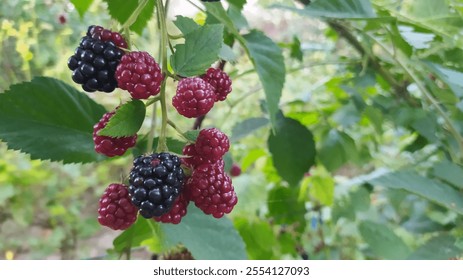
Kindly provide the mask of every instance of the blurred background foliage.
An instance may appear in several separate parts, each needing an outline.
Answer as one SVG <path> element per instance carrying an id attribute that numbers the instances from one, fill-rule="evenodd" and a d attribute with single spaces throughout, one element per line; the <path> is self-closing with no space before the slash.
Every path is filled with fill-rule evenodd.
<path id="1" fill-rule="evenodd" d="M 225 67 L 233 78 L 233 91 L 226 103 L 219 104 L 204 121 L 204 126 L 215 125 L 232 137 L 231 156 L 244 172 L 233 180 L 240 202 L 229 216 L 245 244 L 248 259 L 445 259 L 462 257 L 463 251 L 463 177 L 462 173 L 463 89 L 462 39 L 460 31 L 463 24 L 463 1 L 453 0 L 396 1 L 392 0 L 354 1 L 318 0 L 308 6 L 296 1 L 249 1 L 244 7 L 241 25 L 262 30 L 282 48 L 287 72 L 280 108 L 286 117 L 296 120 L 311 131 L 316 144 L 315 163 L 300 182 L 293 184 L 287 182 L 276 169 L 266 141 L 270 132 L 265 110 L 255 110 L 262 102 L 262 87 L 249 60 L 237 46 L 238 61 Z M 112 243 L 117 234 L 99 226 L 96 220 L 97 199 L 109 183 L 121 181 L 130 169 L 131 156 L 84 165 L 51 163 L 47 161 L 31 160 L 28 155 L 6 149 L 6 144 L 0 144 L 0 258 L 32 259 L 47 258 L 118 258 Z M 12 85 L 39 76 L 52 76 L 73 85 L 65 61 L 71 55 L 88 25 L 95 24 L 117 28 L 117 23 L 110 18 L 104 1 L 95 0 L 82 18 L 69 1 L 6 0 L 0 2 L 0 93 Z M 155 20 L 151 20 L 140 36 L 135 35 L 135 47 L 156 53 L 158 45 Z M 172 1 L 171 16 L 183 14 L 201 22 L 205 17 L 185 1 Z M 115 94 L 93 93 L 88 95 L 111 109 L 129 97 L 118 90 Z M 140 259 L 160 252 L 155 239 L 146 238 L 139 242 Z M 180 127 L 190 128 L 193 121 L 170 115 Z M 169 85 L 170 92 L 174 92 L 174 85 Z"/>

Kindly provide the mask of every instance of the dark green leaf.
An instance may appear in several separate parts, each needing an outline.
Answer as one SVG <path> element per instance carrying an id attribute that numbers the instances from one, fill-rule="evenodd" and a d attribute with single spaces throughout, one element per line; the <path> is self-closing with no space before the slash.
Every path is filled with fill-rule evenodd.
<path id="1" fill-rule="evenodd" d="M 250 57 L 255 67 L 260 80 L 263 86 L 266 97 L 266 102 L 268 111 L 273 128 L 276 126 L 276 116 L 279 110 L 279 104 L 285 79 L 285 68 L 284 59 L 280 48 L 269 38 L 261 32 L 254 30 L 249 34 L 245 35 L 246 45 L 249 49 Z"/>
<path id="2" fill-rule="evenodd" d="M 116 110 L 114 115 L 110 119 L 105 128 L 99 131 L 99 135 L 105 136 L 118 137 L 122 137 L 135 135 L 140 129 L 145 117 L 146 111 L 145 104 L 141 101 L 135 99 L 131 101 L 122 105 Z"/>
<path id="3" fill-rule="evenodd" d="M 461 166 L 448 161 L 444 161 L 434 165 L 432 170 L 432 174 L 438 178 L 439 178 L 461 189 L 463 189 L 463 169 Z"/>
<path id="4" fill-rule="evenodd" d="M 334 171 L 346 163 L 350 161 L 355 161 L 357 157 L 357 149 L 354 140 L 350 136 L 343 132 L 338 131 L 333 129 L 328 133 L 327 138 L 323 140 L 322 146 L 319 152 L 319 158 L 325 167 L 330 171 Z"/>
<path id="5" fill-rule="evenodd" d="M 188 214 L 183 218 L 181 223 L 177 225 L 167 224 L 161 224 L 161 228 L 165 234 L 165 237 L 168 243 L 173 244 L 181 243 L 189 249 L 195 259 L 213 260 L 212 259 L 220 260 L 247 259 L 245 246 L 243 240 L 234 227 L 231 221 L 226 217 L 220 219 L 216 219 L 209 215 L 205 215 L 201 210 L 197 209 L 193 204 L 188 209 Z"/>
<path id="6" fill-rule="evenodd" d="M 188 34 L 192 32 L 201 28 L 201 26 L 196 23 L 193 19 L 187 17 L 181 16 L 176 16 L 176 21 L 175 19 L 174 23 L 184 35 Z"/>
<path id="7" fill-rule="evenodd" d="M 133 225 L 123 232 L 113 240 L 113 244 L 114 248 L 117 252 L 121 253 L 134 247 L 140 246 L 141 242 L 154 236 L 149 225 L 149 220 L 139 217 Z"/>
<path id="8" fill-rule="evenodd" d="M 255 131 L 256 130 L 267 125 L 268 123 L 268 119 L 264 118 L 249 118 L 235 125 L 232 130 L 232 135 L 230 139 L 230 141 L 234 142 L 239 140 L 249 135 Z"/>
<path id="9" fill-rule="evenodd" d="M 30 154 L 31 158 L 55 161 L 62 161 L 66 163 L 83 163 L 96 161 L 104 159 L 94 151 L 94 145 L 92 137 L 93 127 L 106 112 L 102 106 L 96 103 L 86 95 L 78 91 L 74 88 L 54 78 L 36 77 L 31 81 L 14 85 L 4 93 L 0 95 L 0 139 L 6 142 L 9 148 Z"/>
<path id="10" fill-rule="evenodd" d="M 298 9 L 293 7 L 280 5 L 274 5 L 273 7 L 285 9 L 289 10 L 294 11 L 302 15 L 312 17 L 332 18 L 341 19 L 362 19 L 375 18 L 376 16 L 371 4 L 369 0 L 338 0 L 322 1 L 318 0 L 320 1 L 315 1 L 303 9 Z"/>
<path id="11" fill-rule="evenodd" d="M 179 76 L 196 76 L 204 73 L 206 69 L 210 67 L 212 63 L 218 60 L 218 56 L 223 43 L 223 25 L 219 24 L 214 24 L 212 25 L 207 25 L 185 35 L 185 43 L 176 45 L 175 47 L 176 51 L 171 57 L 171 63 L 174 70 Z"/>
<path id="12" fill-rule="evenodd" d="M 81 18 L 85 15 L 86 12 L 89 8 L 93 1 L 94 0 L 71 0 L 71 2 L 74 6 L 78 12 Z"/>
<path id="13" fill-rule="evenodd" d="M 298 37 L 294 35 L 293 40 L 291 46 L 290 56 L 293 58 L 298 60 L 302 62 L 303 58 L 303 54 L 301 48 L 301 43 Z"/>
<path id="14" fill-rule="evenodd" d="M 293 119 L 287 118 L 279 114 L 277 121 L 276 134 L 270 133 L 268 140 L 268 146 L 273 158 L 273 163 L 279 175 L 292 186 L 296 186 L 303 177 L 304 175 L 314 163 L 315 155 L 315 145 L 312 133 L 307 128 L 297 121 Z"/>
<path id="15" fill-rule="evenodd" d="M 130 16 L 136 9 L 140 1 L 113 0 L 104 0 L 108 5 L 108 9 L 111 17 L 115 19 L 123 25 Z M 155 1 L 147 1 L 147 3 L 137 18 L 135 22 L 131 25 L 130 29 L 134 31 L 139 34 L 141 34 L 146 25 L 153 15 L 154 11 Z"/>
<path id="16" fill-rule="evenodd" d="M 359 230 L 364 240 L 368 243 L 369 247 L 373 252 L 377 258 L 384 259 L 405 259 L 409 256 L 411 252 L 409 248 L 400 237 L 399 237 L 390 229 L 387 226 L 369 221 L 364 221 L 359 226 Z"/>
<path id="17" fill-rule="evenodd" d="M 457 212 L 458 213 L 463 215 L 463 198 L 459 192 L 448 185 L 422 176 L 415 172 L 411 171 L 399 171 L 397 172 L 392 172 L 371 180 L 369 181 L 373 184 L 381 185 L 385 187 L 392 188 L 403 189 L 407 191 L 423 197 L 437 204 Z"/>
<path id="18" fill-rule="evenodd" d="M 225 10 L 220 2 L 211 2 L 209 3 L 205 2 L 203 3 L 207 10 L 208 14 L 213 16 L 215 20 L 222 23 L 227 28 L 230 33 L 234 34 L 238 34 L 238 32 L 236 28 L 235 27 L 234 23 Z"/>
<path id="19" fill-rule="evenodd" d="M 456 239 L 450 235 L 442 234 L 431 239 L 427 243 L 420 247 L 407 258 L 413 260 L 446 260 L 460 256 L 463 252 L 462 250 L 455 246 Z"/>
<path id="20" fill-rule="evenodd" d="M 241 10 L 241 8 L 242 10 L 245 4 L 246 4 L 247 0 L 227 0 L 228 3 L 233 6 Z"/>

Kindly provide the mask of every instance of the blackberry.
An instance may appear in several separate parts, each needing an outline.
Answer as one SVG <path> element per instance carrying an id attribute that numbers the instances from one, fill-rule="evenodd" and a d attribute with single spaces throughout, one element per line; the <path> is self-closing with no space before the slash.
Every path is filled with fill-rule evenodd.
<path id="1" fill-rule="evenodd" d="M 154 217 L 154 218 L 157 222 L 168 223 L 176 224 L 180 223 L 182 218 L 186 215 L 189 202 L 190 201 L 186 199 L 184 195 L 180 194 L 179 196 L 173 205 L 170 211 L 158 217 Z"/>
<path id="2" fill-rule="evenodd" d="M 203 75 L 203 80 L 204 80 L 214 87 L 215 91 L 214 90 L 215 96 L 215 101 L 224 101 L 229 93 L 232 91 L 232 82 L 227 73 L 219 69 L 213 68 L 209 68 L 204 76 Z"/>
<path id="3" fill-rule="evenodd" d="M 104 114 L 98 123 L 94 125 L 93 138 L 94 143 L 96 152 L 103 154 L 109 157 L 121 156 L 130 148 L 136 145 L 137 135 L 130 136 L 126 137 L 117 137 L 102 136 L 98 135 L 99 131 L 105 127 L 111 118 L 116 112 L 109 112 Z"/>
<path id="4" fill-rule="evenodd" d="M 126 229 L 132 225 L 135 221 L 137 217 L 137 208 L 133 206 L 130 202 L 128 191 L 126 186 L 122 184 L 110 184 L 106 189 L 103 194 L 99 201 L 98 215 L 98 221 L 101 225 L 109 227 L 115 230 L 122 230 Z"/>
<path id="5" fill-rule="evenodd" d="M 155 60 L 146 52 L 130 52 L 123 56 L 117 68 L 115 73 L 119 88 L 129 91 L 132 97 L 136 99 L 145 99 L 158 94 L 160 90 L 161 85 L 164 78 L 161 69 Z"/>
<path id="6" fill-rule="evenodd" d="M 231 168 L 230 171 L 230 175 L 233 177 L 239 176 L 240 175 L 242 171 L 239 165 L 238 165 L 234 163 L 233 163 Z"/>
<path id="7" fill-rule="evenodd" d="M 181 192 L 184 179 L 184 172 L 180 166 L 181 162 L 177 156 L 165 152 L 163 153 L 156 153 L 146 156 L 139 156 L 134 160 L 132 169 L 129 176 L 129 183 L 130 181 L 129 191 L 132 203 L 138 208 L 141 215 L 146 218 L 158 217 L 170 211 Z"/>
<path id="8" fill-rule="evenodd" d="M 211 162 L 214 162 L 222 158 L 226 152 L 228 152 L 230 146 L 228 137 L 222 132 L 216 128 L 210 128 L 201 130 L 196 140 L 195 147 L 197 154 L 207 159 Z"/>
<path id="9" fill-rule="evenodd" d="M 172 100 L 172 105 L 177 109 L 178 113 L 188 118 L 200 117 L 208 113 L 212 108 L 214 104 L 215 97 L 214 96 L 214 88 L 210 84 L 206 82 L 202 79 L 197 77 L 183 78 L 178 84 L 177 88 L 176 93 Z"/>
<path id="10" fill-rule="evenodd" d="M 84 36 L 74 54 L 68 60 L 68 67 L 72 72 L 72 80 L 78 84 L 82 85 L 83 90 L 90 92 L 98 91 L 111 92 L 117 87 L 117 82 L 114 75 L 117 67 L 124 52 L 120 49 L 111 41 L 104 42 L 104 41 L 98 39 L 94 39 L 89 36 Z"/>
<path id="11" fill-rule="evenodd" d="M 191 176 L 187 181 L 185 185 L 185 192 L 188 199 L 194 202 L 196 206 L 206 214 L 211 215 L 216 218 L 220 218 L 225 214 L 230 213 L 233 209 L 237 202 L 237 197 L 232 184 L 230 177 L 226 175 L 221 164 L 204 164 L 197 167 L 193 172 Z"/>

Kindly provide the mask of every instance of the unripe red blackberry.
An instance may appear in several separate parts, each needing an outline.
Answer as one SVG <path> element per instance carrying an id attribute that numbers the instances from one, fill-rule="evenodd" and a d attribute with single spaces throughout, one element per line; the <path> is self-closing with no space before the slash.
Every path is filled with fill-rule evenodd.
<path id="1" fill-rule="evenodd" d="M 233 177 L 239 176 L 241 174 L 241 170 L 240 165 L 239 167 L 236 163 L 232 164 L 232 166 L 230 170 L 230 175 Z"/>
<path id="2" fill-rule="evenodd" d="M 228 137 L 222 132 L 216 128 L 210 128 L 201 130 L 196 140 L 195 147 L 196 153 L 202 157 L 207 158 L 210 162 L 214 162 L 222 158 L 229 149 L 230 146 Z"/>
<path id="3" fill-rule="evenodd" d="M 185 185 L 185 193 L 188 199 L 194 202 L 196 206 L 202 210 L 206 214 L 212 215 L 216 218 L 220 218 L 225 214 L 230 213 L 233 209 L 237 202 L 237 197 L 232 184 L 230 177 L 224 173 L 223 167 L 219 164 L 204 164 L 196 167 Z"/>
<path id="4" fill-rule="evenodd" d="M 93 25 L 88 28 L 87 32 L 87 36 L 88 36 L 94 39 L 100 40 L 104 42 L 108 42 L 109 41 L 113 42 L 116 46 L 120 48 L 127 49 L 128 45 L 124 38 L 117 32 L 112 31 L 104 28 L 100 26 Z"/>
<path id="5" fill-rule="evenodd" d="M 189 202 L 190 201 L 186 199 L 184 195 L 180 194 L 179 196 L 174 203 L 170 211 L 158 217 L 154 217 L 154 218 L 157 222 L 168 223 L 176 224 L 180 223 L 182 218 L 186 215 Z"/>
<path id="6" fill-rule="evenodd" d="M 137 208 L 133 206 L 130 200 L 129 194 L 126 186 L 122 184 L 110 184 L 106 189 L 99 201 L 98 215 L 98 221 L 101 225 L 106 226 L 115 230 L 124 230 L 131 226 L 135 221 L 137 217 Z"/>
<path id="7" fill-rule="evenodd" d="M 206 73 L 203 77 L 204 80 L 213 86 L 215 95 L 215 101 L 222 101 L 226 99 L 228 94 L 232 91 L 232 82 L 227 73 L 219 69 L 213 68 L 209 68 Z"/>
<path id="8" fill-rule="evenodd" d="M 98 123 L 94 125 L 93 135 L 93 139 L 95 147 L 95 151 L 101 154 L 105 155 L 109 157 L 120 156 L 124 154 L 131 147 L 135 146 L 137 138 L 137 135 L 130 136 L 126 137 L 116 137 L 102 136 L 98 135 L 99 131 L 105 128 L 110 119 L 115 113 L 114 111 L 104 114 Z"/>
<path id="9" fill-rule="evenodd" d="M 208 113 L 212 108 L 214 104 L 215 97 L 214 96 L 214 88 L 210 84 L 206 82 L 202 79 L 197 77 L 191 77 L 189 78 L 185 78 L 179 81 L 177 88 L 176 93 L 172 100 L 172 105 L 177 109 L 178 113 L 188 118 L 200 117 Z"/>
<path id="10" fill-rule="evenodd" d="M 136 99 L 146 99 L 159 93 L 162 82 L 164 78 L 161 69 L 154 59 L 146 52 L 131 52 L 124 55 L 121 59 L 116 71 L 116 79 L 120 88 L 129 91 L 132 97 Z"/>
<path id="11" fill-rule="evenodd" d="M 138 208 L 141 215 L 146 218 L 158 217 L 170 211 L 174 203 L 181 192 L 184 180 L 184 173 L 180 166 L 181 162 L 177 156 L 167 153 L 156 153 L 146 156 L 139 156 L 134 160 L 134 164 L 129 176 L 129 183 L 130 181 L 129 191 L 132 203 Z"/>

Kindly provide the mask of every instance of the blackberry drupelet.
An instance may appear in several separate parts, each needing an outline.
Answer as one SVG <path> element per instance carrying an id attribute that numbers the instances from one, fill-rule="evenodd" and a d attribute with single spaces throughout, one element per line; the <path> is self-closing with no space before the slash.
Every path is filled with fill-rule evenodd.
<path id="1" fill-rule="evenodd" d="M 115 76 L 116 69 L 124 52 L 120 49 L 111 41 L 105 42 L 101 40 L 92 38 L 89 36 L 84 36 L 74 54 L 68 60 L 68 68 L 73 71 L 72 74 L 72 80 L 77 83 L 82 85 L 83 90 L 90 92 L 98 91 L 111 92 L 117 87 L 117 82 Z"/>
<path id="2" fill-rule="evenodd" d="M 132 204 L 138 208 L 141 215 L 146 218 L 158 217 L 170 211 L 181 192 L 184 179 L 184 174 L 183 170 L 180 166 L 182 161 L 176 156 L 165 152 L 163 153 L 156 153 L 146 156 L 139 156 L 134 160 L 134 164 L 129 176 L 129 180 L 130 184 L 129 188 Z"/>

